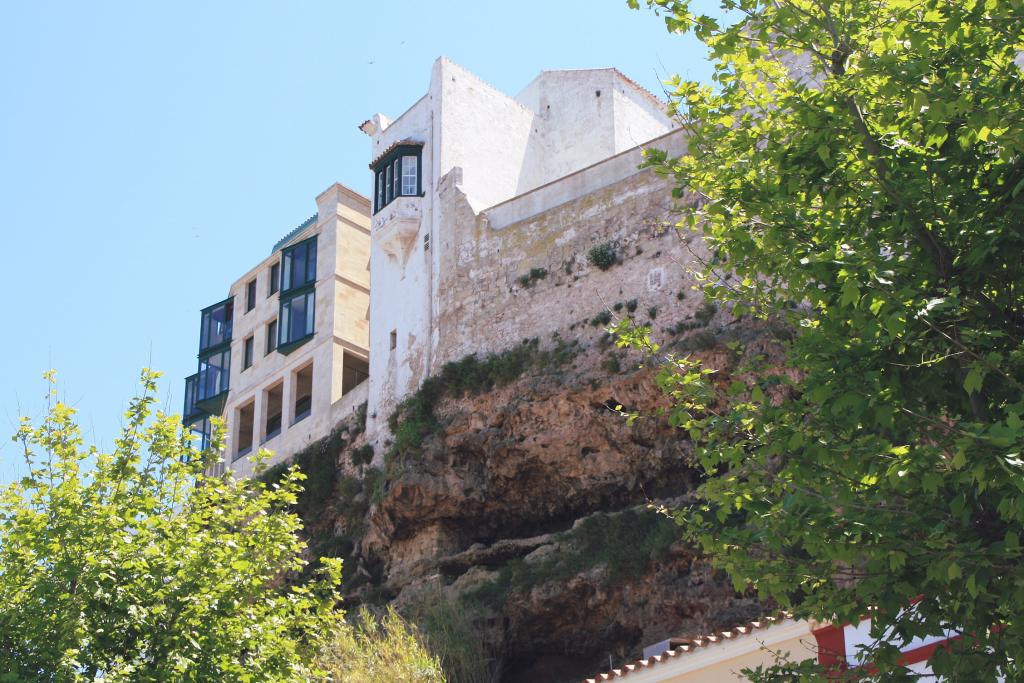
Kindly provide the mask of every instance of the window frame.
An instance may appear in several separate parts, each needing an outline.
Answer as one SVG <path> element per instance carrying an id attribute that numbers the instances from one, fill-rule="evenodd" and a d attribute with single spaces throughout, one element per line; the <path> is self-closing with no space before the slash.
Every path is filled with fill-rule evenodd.
<path id="1" fill-rule="evenodd" d="M 257 301 L 257 278 L 254 277 L 246 283 L 246 305 L 245 314 L 255 309 Z"/>
<path id="2" fill-rule="evenodd" d="M 254 335 L 250 335 L 243 340 L 242 369 L 243 372 L 251 367 L 254 362 Z"/>
<path id="3" fill-rule="evenodd" d="M 309 287 L 286 294 L 282 293 L 279 310 L 278 325 L 277 351 L 286 355 L 303 344 L 314 336 L 316 332 L 316 296 L 315 288 Z M 292 304 L 300 298 L 305 299 L 303 333 L 295 338 L 286 338 L 292 323 Z"/>
<path id="4" fill-rule="evenodd" d="M 279 292 L 283 296 L 315 285 L 317 278 L 317 236 L 315 235 L 309 238 L 288 246 L 282 249 L 281 264 L 281 279 Z M 294 276 L 296 256 L 300 251 L 304 254 L 303 264 L 305 271 L 303 280 L 296 285 Z"/>
<path id="5" fill-rule="evenodd" d="M 375 200 L 373 213 L 376 214 L 396 199 L 410 196 L 423 197 L 422 181 L 423 173 L 422 152 L 423 144 L 404 144 L 396 146 L 370 167 L 374 174 Z M 414 188 L 407 188 L 405 183 L 406 177 L 403 167 L 407 157 L 415 159 L 415 179 Z M 412 193 L 406 190 L 413 189 Z"/>
<path id="6" fill-rule="evenodd" d="M 280 283 L 281 261 L 279 260 L 269 266 L 269 281 L 267 298 L 271 297 L 279 291 L 280 287 Z"/>
<path id="7" fill-rule="evenodd" d="M 278 319 L 273 320 L 268 322 L 266 326 L 266 346 L 265 355 L 268 355 L 276 350 L 278 345 Z"/>
<path id="8" fill-rule="evenodd" d="M 222 346 L 229 345 L 232 339 L 233 327 L 233 295 L 226 299 L 201 309 L 200 343 L 199 352 L 203 354 L 217 350 Z M 219 341 L 210 344 L 212 328 L 215 322 L 214 311 L 222 306 L 225 311 L 225 318 L 222 322 L 224 327 Z"/>

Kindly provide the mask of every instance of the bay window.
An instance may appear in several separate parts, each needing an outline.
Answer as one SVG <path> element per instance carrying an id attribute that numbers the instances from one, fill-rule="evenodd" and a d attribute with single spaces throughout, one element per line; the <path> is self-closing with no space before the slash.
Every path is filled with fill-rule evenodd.
<path id="1" fill-rule="evenodd" d="M 422 196 L 421 157 L 422 146 L 416 144 L 406 144 L 397 146 L 372 166 L 375 174 L 375 185 L 376 190 L 374 212 L 378 212 L 400 196 Z"/>
<path id="2" fill-rule="evenodd" d="M 282 261 L 283 269 L 281 287 L 282 294 L 314 283 L 316 279 L 316 237 L 312 237 L 283 250 Z"/>

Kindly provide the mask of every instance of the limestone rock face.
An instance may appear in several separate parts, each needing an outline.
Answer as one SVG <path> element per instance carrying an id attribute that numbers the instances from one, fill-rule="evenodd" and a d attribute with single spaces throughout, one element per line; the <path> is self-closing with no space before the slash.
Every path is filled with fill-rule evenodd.
<path id="1" fill-rule="evenodd" d="M 328 507 L 320 520 L 306 520 L 311 528 L 359 526 L 355 547 L 345 564 L 357 578 L 347 583 L 350 607 L 359 602 L 393 601 L 400 609 L 419 603 L 425 595 L 473 613 L 478 628 L 500 660 L 498 680 L 578 680 L 606 669 L 610 658 L 617 665 L 639 657 L 643 646 L 674 636 L 698 635 L 754 618 L 766 608 L 748 595 L 737 595 L 728 580 L 682 542 L 673 523 L 649 509 L 651 503 L 674 505 L 683 502 L 699 481 L 687 438 L 657 418 L 641 418 L 629 427 L 617 408 L 650 414 L 667 405 L 650 368 L 600 374 L 581 357 L 572 368 L 546 374 L 527 374 L 510 384 L 477 395 L 442 399 L 433 408 L 440 428 L 425 440 L 420 452 L 395 465 L 361 521 L 334 519 Z M 336 455 L 340 466 L 350 472 L 348 446 Z"/>

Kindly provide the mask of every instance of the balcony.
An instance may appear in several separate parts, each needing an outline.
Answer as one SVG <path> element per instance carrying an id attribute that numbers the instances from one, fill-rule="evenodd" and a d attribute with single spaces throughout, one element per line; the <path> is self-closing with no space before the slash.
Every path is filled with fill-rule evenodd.
<path id="1" fill-rule="evenodd" d="M 199 349 L 200 355 L 230 343 L 232 337 L 233 321 L 233 296 L 228 299 L 203 309 L 201 315 L 200 345 Z"/>
<path id="2" fill-rule="evenodd" d="M 415 248 L 417 238 L 422 220 L 422 198 L 417 196 L 400 196 L 382 209 L 373 217 L 373 229 L 377 235 L 377 239 L 386 253 L 404 265 Z"/>

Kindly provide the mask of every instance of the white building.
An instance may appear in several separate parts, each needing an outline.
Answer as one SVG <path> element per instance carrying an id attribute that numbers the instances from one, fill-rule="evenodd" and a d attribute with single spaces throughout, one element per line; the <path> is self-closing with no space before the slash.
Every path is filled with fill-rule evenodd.
<path id="1" fill-rule="evenodd" d="M 454 276 L 454 260 L 471 235 L 456 228 L 457 215 L 467 204 L 475 215 L 515 198 L 533 194 L 542 198 L 546 208 L 595 188 L 576 182 L 555 183 L 672 131 L 673 123 L 659 100 L 613 68 L 543 72 L 515 97 L 507 96 L 444 57 L 434 62 L 428 92 L 396 120 L 378 113 L 360 126 L 372 139 L 371 169 L 374 173 L 370 307 L 371 311 L 368 433 L 374 437 L 398 401 L 448 360 L 448 349 L 465 346 L 441 337 L 439 321 L 445 291 L 473 285 Z M 634 159 L 606 179 L 608 184 L 637 171 Z M 538 193 L 553 183 L 551 193 Z"/>

